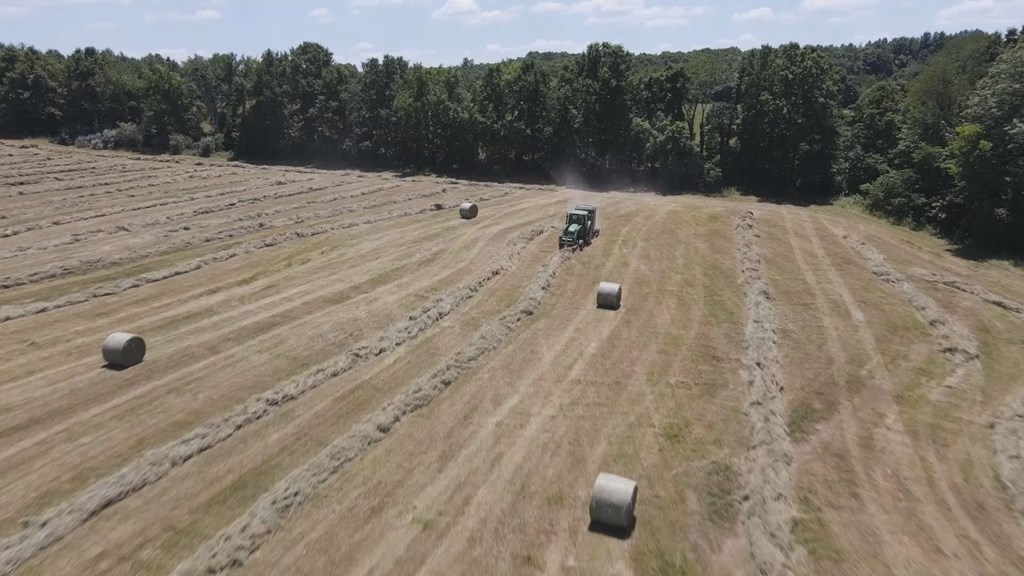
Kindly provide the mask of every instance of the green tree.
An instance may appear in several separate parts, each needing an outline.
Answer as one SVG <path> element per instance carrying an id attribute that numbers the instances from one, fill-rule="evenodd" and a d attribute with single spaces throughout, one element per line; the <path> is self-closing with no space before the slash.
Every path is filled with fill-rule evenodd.
<path id="1" fill-rule="evenodd" d="M 747 53 L 741 66 L 737 96 L 740 112 L 739 124 L 740 156 L 746 184 L 772 192 L 794 192 L 805 195 L 826 196 L 831 193 L 838 132 L 838 92 L 836 70 L 817 48 L 788 44 L 777 49 L 766 47 Z"/>
<path id="2" fill-rule="evenodd" d="M 289 146 L 287 104 L 281 80 L 285 72 L 284 57 L 267 49 L 252 70 L 251 84 L 248 88 L 245 108 L 241 116 L 239 130 L 237 152 L 242 157 L 257 159 L 269 159 L 280 158 L 288 154 Z"/>
<path id="3" fill-rule="evenodd" d="M 64 60 L 53 52 L 43 53 L 32 47 L 24 48 L 5 46 L 0 53 L 0 132 L 12 135 L 40 135 L 55 134 L 60 128 L 64 103 Z"/>
<path id="4" fill-rule="evenodd" d="M 952 170 L 957 182 L 958 193 L 965 198 L 969 207 L 968 228 L 963 235 L 987 246 L 1024 255 L 1024 81 L 1024 45 L 1018 44 L 1000 56 L 966 102 L 964 117 L 970 124 L 960 126 L 950 147 Z"/>
<path id="5" fill-rule="evenodd" d="M 357 107 L 359 115 L 356 121 L 356 152 L 359 158 L 365 161 L 380 163 L 393 159 L 399 143 L 396 139 L 395 103 L 398 92 L 402 87 L 403 79 L 409 67 L 407 61 L 400 57 L 385 55 L 381 61 L 373 57 L 364 63 L 361 79 L 357 94 Z"/>

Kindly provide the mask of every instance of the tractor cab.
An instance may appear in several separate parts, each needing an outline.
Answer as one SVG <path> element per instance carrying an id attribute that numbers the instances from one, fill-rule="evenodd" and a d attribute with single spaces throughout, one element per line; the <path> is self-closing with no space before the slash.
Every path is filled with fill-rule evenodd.
<path id="1" fill-rule="evenodd" d="M 575 246 L 582 247 L 589 244 L 596 235 L 596 208 L 591 206 L 579 206 L 567 213 L 562 233 L 559 238 L 559 249 L 569 246 Z"/>

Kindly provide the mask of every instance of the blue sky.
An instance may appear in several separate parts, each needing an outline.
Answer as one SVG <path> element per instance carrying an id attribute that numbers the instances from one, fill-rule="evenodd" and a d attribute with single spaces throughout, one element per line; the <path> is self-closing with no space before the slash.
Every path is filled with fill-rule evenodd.
<path id="1" fill-rule="evenodd" d="M 692 0 L 304 0 L 283 1 L 253 0 L 0 0 L 0 42 L 28 44 L 68 52 L 79 46 L 107 47 L 135 56 L 155 51 L 179 59 L 195 53 L 231 52 L 256 55 L 266 48 L 285 50 L 305 40 L 320 42 L 332 50 L 337 60 L 356 63 L 383 53 L 399 54 L 424 64 L 457 63 L 465 56 L 479 61 L 496 61 L 535 50 L 578 51 L 590 41 L 613 41 L 636 53 L 736 45 L 742 48 L 793 41 L 804 43 L 857 43 L 884 36 L 915 35 L 928 31 L 976 28 L 1001 31 L 1009 25 L 1024 26 L 1024 0 L 742 0 L 730 1 Z"/>

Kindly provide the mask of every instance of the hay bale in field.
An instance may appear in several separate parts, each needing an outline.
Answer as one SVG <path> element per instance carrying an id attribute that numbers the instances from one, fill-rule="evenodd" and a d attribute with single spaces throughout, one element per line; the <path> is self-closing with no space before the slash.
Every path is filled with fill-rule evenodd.
<path id="1" fill-rule="evenodd" d="M 634 481 L 617 475 L 601 472 L 598 476 L 594 485 L 590 502 L 590 517 L 592 522 L 624 530 L 631 530 L 635 522 L 635 509 L 638 493 L 638 484 Z"/>
<path id="2" fill-rule="evenodd" d="M 460 205 L 459 209 L 460 217 L 463 219 L 473 219 L 477 217 L 478 213 L 478 207 L 475 203 L 469 202 L 465 202 Z"/>
<path id="3" fill-rule="evenodd" d="M 143 339 L 137 335 L 123 332 L 114 332 L 108 336 L 102 347 L 102 354 L 105 361 L 111 365 L 121 367 L 130 367 L 141 363 L 146 353 L 146 345 Z"/>
<path id="4" fill-rule="evenodd" d="M 620 307 L 621 301 L 622 288 L 620 284 L 602 281 L 599 285 L 597 295 L 597 304 L 598 308 L 616 310 Z"/>

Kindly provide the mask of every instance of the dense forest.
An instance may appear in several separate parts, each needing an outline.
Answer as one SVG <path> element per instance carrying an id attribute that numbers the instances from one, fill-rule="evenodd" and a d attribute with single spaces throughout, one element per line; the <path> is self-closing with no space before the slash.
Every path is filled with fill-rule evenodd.
<path id="1" fill-rule="evenodd" d="M 65 145 L 207 155 L 222 151 L 250 161 L 322 162 L 355 167 L 429 171 L 487 178 L 571 179 L 575 183 L 636 183 L 672 193 L 734 187 L 767 197 L 814 202 L 848 196 L 872 211 L 908 225 L 926 227 L 960 244 L 1024 256 L 1024 42 L 1017 42 L 1024 30 L 1002 34 L 973 31 L 879 40 L 862 45 L 769 47 L 635 55 L 612 43 L 593 43 L 581 54 L 536 53 L 499 63 L 427 68 L 390 55 L 355 66 L 336 62 L 327 48 L 308 42 L 282 53 L 267 51 L 258 58 L 221 54 L 179 62 L 157 55 L 135 58 L 87 47 L 69 55 L 22 46 L 0 45 L 0 135 L 45 136 Z"/>

